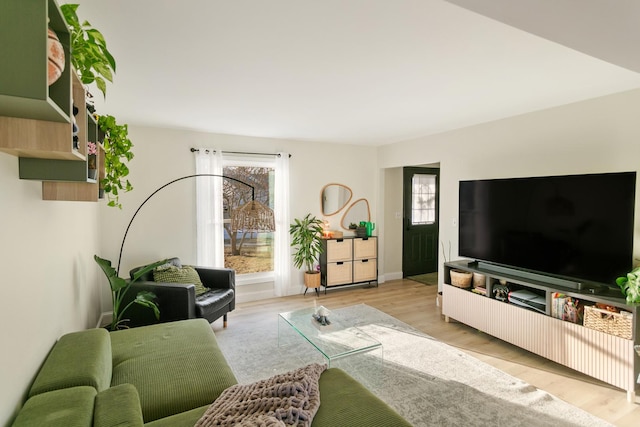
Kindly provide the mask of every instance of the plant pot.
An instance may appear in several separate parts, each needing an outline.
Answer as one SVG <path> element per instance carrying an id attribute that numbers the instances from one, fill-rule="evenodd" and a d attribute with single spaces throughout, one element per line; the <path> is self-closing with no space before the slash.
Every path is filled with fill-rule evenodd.
<path id="1" fill-rule="evenodd" d="M 320 272 L 319 272 L 313 271 L 315 272 L 305 272 L 304 279 L 304 283 L 307 288 L 319 288 L 321 285 L 321 276 Z"/>
<path id="2" fill-rule="evenodd" d="M 96 179 L 97 175 L 97 169 L 88 169 L 88 178 L 94 180 Z"/>

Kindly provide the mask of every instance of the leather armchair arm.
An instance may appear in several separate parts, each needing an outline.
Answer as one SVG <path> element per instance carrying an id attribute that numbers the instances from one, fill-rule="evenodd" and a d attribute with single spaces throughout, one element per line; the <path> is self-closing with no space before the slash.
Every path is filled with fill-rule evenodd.
<path id="1" fill-rule="evenodd" d="M 195 267 L 196 271 L 197 271 L 204 286 L 211 289 L 231 289 L 235 291 L 235 270 L 224 268 L 220 269 L 203 267 Z"/>
<path id="2" fill-rule="evenodd" d="M 129 325 L 133 327 L 163 322 L 196 318 L 195 305 L 195 286 L 192 284 L 185 284 L 169 283 L 146 281 L 139 281 L 132 284 L 125 297 L 123 303 L 123 307 L 135 298 L 139 291 L 152 291 L 156 296 L 156 302 L 160 310 L 160 320 L 158 321 L 153 314 L 152 310 L 134 303 L 127 310 L 124 314 L 124 318 L 130 319 Z"/>

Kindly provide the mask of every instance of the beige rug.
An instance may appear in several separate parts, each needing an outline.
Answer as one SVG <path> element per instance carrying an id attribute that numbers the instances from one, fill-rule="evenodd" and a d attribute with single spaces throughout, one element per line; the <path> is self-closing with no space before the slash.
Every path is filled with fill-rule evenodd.
<path id="1" fill-rule="evenodd" d="M 364 304 L 335 310 L 383 344 L 384 362 L 380 365 L 378 356 L 364 354 L 341 359 L 331 365 L 345 370 L 391 406 L 416 427 L 427 426 L 611 426 L 605 422 L 580 409 L 499 370 L 457 349 L 439 341 L 380 311 Z M 300 336 L 297 344 L 278 348 L 278 322 L 276 314 L 256 322 L 234 322 L 229 328 L 215 332 L 221 348 L 239 381 L 245 384 L 312 363 L 324 361 L 316 350 Z"/>

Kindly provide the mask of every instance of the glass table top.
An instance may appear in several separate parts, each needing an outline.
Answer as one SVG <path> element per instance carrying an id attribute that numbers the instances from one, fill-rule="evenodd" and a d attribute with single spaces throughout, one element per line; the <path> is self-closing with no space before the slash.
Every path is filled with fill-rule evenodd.
<path id="1" fill-rule="evenodd" d="M 289 312 L 279 313 L 279 340 L 282 332 L 281 328 L 284 321 L 284 328 L 287 324 L 316 348 L 329 361 L 354 354 L 382 348 L 381 343 L 372 338 L 350 323 L 331 311 L 327 317 L 331 323 L 327 325 L 322 325 L 311 316 L 317 311 L 314 307 Z"/>

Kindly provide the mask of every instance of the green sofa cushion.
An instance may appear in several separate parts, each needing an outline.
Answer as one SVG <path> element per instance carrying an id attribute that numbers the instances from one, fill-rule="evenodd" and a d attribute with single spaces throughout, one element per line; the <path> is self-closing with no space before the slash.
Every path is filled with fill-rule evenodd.
<path id="1" fill-rule="evenodd" d="M 117 426 L 140 427 L 144 425 L 138 394 L 134 386 L 130 384 L 120 384 L 122 385 L 112 387 L 97 394 L 95 401 L 95 405 L 93 427 L 113 427 Z"/>
<path id="2" fill-rule="evenodd" d="M 340 369 L 330 368 L 323 373 L 320 379 L 320 407 L 313 420 L 312 427 L 347 425 L 351 427 L 386 427 L 391 426 L 398 427 L 407 426 L 412 426 L 389 406 L 373 394 L 361 384 Z"/>
<path id="3" fill-rule="evenodd" d="M 36 426 L 59 427 L 91 427 L 93 423 L 94 401 L 97 393 L 95 388 L 87 386 L 82 386 L 62 389 L 39 394 L 28 399 L 14 422 L 13 427 L 32 427 Z"/>
<path id="4" fill-rule="evenodd" d="M 77 386 L 92 386 L 98 391 L 104 390 L 110 386 L 112 373 L 111 344 L 109 333 L 104 329 L 100 328 L 71 333 L 61 337 L 53 347 L 37 376 L 29 392 L 29 397 L 49 391 Z"/>
<path id="5" fill-rule="evenodd" d="M 207 405 L 174 415 L 156 420 L 146 424 L 145 427 L 193 427 L 203 415 L 210 405 Z"/>
<path id="6" fill-rule="evenodd" d="M 145 423 L 213 403 L 224 389 L 238 382 L 219 348 L 210 324 L 205 319 L 191 319 L 111 332 L 113 360 L 112 386 L 127 383 L 133 384 L 138 391 Z"/>
<path id="7" fill-rule="evenodd" d="M 153 273 L 154 281 L 157 282 L 172 283 L 189 284 L 193 283 L 195 286 L 195 292 L 196 296 L 206 293 L 208 290 L 203 284 L 198 273 L 193 266 L 186 266 L 178 267 L 171 265 L 168 266 L 161 266 L 154 269 Z"/>

